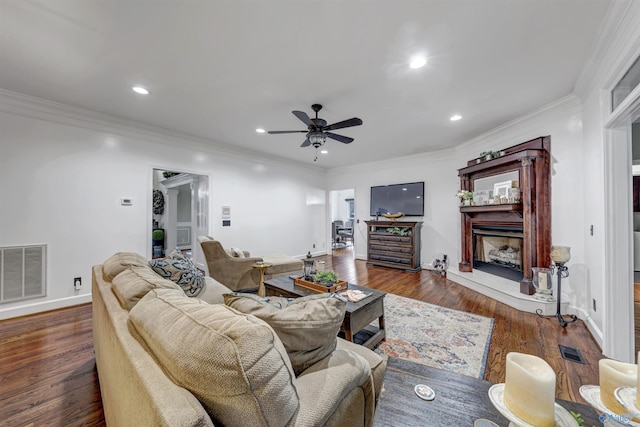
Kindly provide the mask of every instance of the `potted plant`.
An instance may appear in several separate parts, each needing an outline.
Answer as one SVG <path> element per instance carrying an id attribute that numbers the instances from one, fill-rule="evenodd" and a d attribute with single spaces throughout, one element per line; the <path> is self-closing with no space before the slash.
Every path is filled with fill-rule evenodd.
<path id="1" fill-rule="evenodd" d="M 473 193 L 470 191 L 465 190 L 461 190 L 457 193 L 456 197 L 460 198 L 461 203 L 465 205 L 470 205 L 473 198 Z"/>
<path id="2" fill-rule="evenodd" d="M 339 279 L 337 274 L 332 270 L 326 270 L 324 271 L 316 271 L 314 278 L 314 282 L 329 287 L 338 282 Z"/>
<path id="3" fill-rule="evenodd" d="M 152 232 L 152 239 L 153 257 L 162 257 L 162 252 L 164 248 L 164 242 L 165 234 L 164 229 L 154 229 Z"/>

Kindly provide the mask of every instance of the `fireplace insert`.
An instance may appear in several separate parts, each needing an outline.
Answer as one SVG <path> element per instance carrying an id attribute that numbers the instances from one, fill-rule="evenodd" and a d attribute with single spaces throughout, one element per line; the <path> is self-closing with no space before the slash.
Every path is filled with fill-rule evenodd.
<path id="1" fill-rule="evenodd" d="M 523 229 L 518 227 L 498 226 L 483 226 L 477 225 L 472 227 L 473 241 L 473 268 L 511 280 L 518 281 L 522 280 L 524 276 L 523 269 Z"/>

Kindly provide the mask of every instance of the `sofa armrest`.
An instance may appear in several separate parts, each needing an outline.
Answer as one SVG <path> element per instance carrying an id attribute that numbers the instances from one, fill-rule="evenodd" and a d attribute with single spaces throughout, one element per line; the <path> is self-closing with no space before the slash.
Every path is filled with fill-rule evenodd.
<path id="1" fill-rule="evenodd" d="M 297 377 L 296 384 L 298 391 L 300 406 L 297 413 L 289 424 L 290 426 L 329 425 L 371 425 L 374 413 L 374 399 L 373 380 L 368 362 L 360 356 L 350 351 L 337 349 L 328 356 L 307 369 Z"/>

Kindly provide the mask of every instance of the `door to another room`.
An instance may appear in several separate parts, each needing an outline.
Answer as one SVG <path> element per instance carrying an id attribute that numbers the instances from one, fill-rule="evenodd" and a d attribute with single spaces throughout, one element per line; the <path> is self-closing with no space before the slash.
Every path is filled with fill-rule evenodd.
<path id="1" fill-rule="evenodd" d="M 332 250 L 348 248 L 353 248 L 355 243 L 355 234 L 356 230 L 355 223 L 355 189 L 346 189 L 344 190 L 335 190 L 330 192 L 331 202 L 331 206 L 330 225 Z"/>
<path id="2" fill-rule="evenodd" d="M 161 257 L 176 249 L 180 250 L 186 256 L 192 259 L 198 268 L 205 271 L 205 259 L 197 240 L 198 236 L 208 235 L 209 177 L 205 175 L 153 169 L 153 205 L 151 225 L 152 225 L 151 252 L 153 257 Z"/>

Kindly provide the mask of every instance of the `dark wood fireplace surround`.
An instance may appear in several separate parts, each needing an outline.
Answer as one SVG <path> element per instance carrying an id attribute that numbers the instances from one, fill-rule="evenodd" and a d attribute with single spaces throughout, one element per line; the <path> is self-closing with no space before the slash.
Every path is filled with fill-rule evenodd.
<path id="1" fill-rule="evenodd" d="M 466 167 L 458 170 L 462 189 L 474 192 L 474 182 L 479 179 L 515 171 L 519 174 L 520 203 L 471 206 L 460 206 L 461 218 L 462 251 L 459 266 L 460 272 L 471 272 L 473 268 L 473 238 L 472 229 L 476 226 L 523 227 L 523 270 L 524 276 L 520 284 L 520 292 L 530 295 L 535 292 L 532 282 L 532 267 L 549 267 L 551 246 L 551 213 L 550 136 L 537 138 L 503 150 L 503 155 L 492 160 L 480 161 L 476 159 L 470 160 Z"/>

